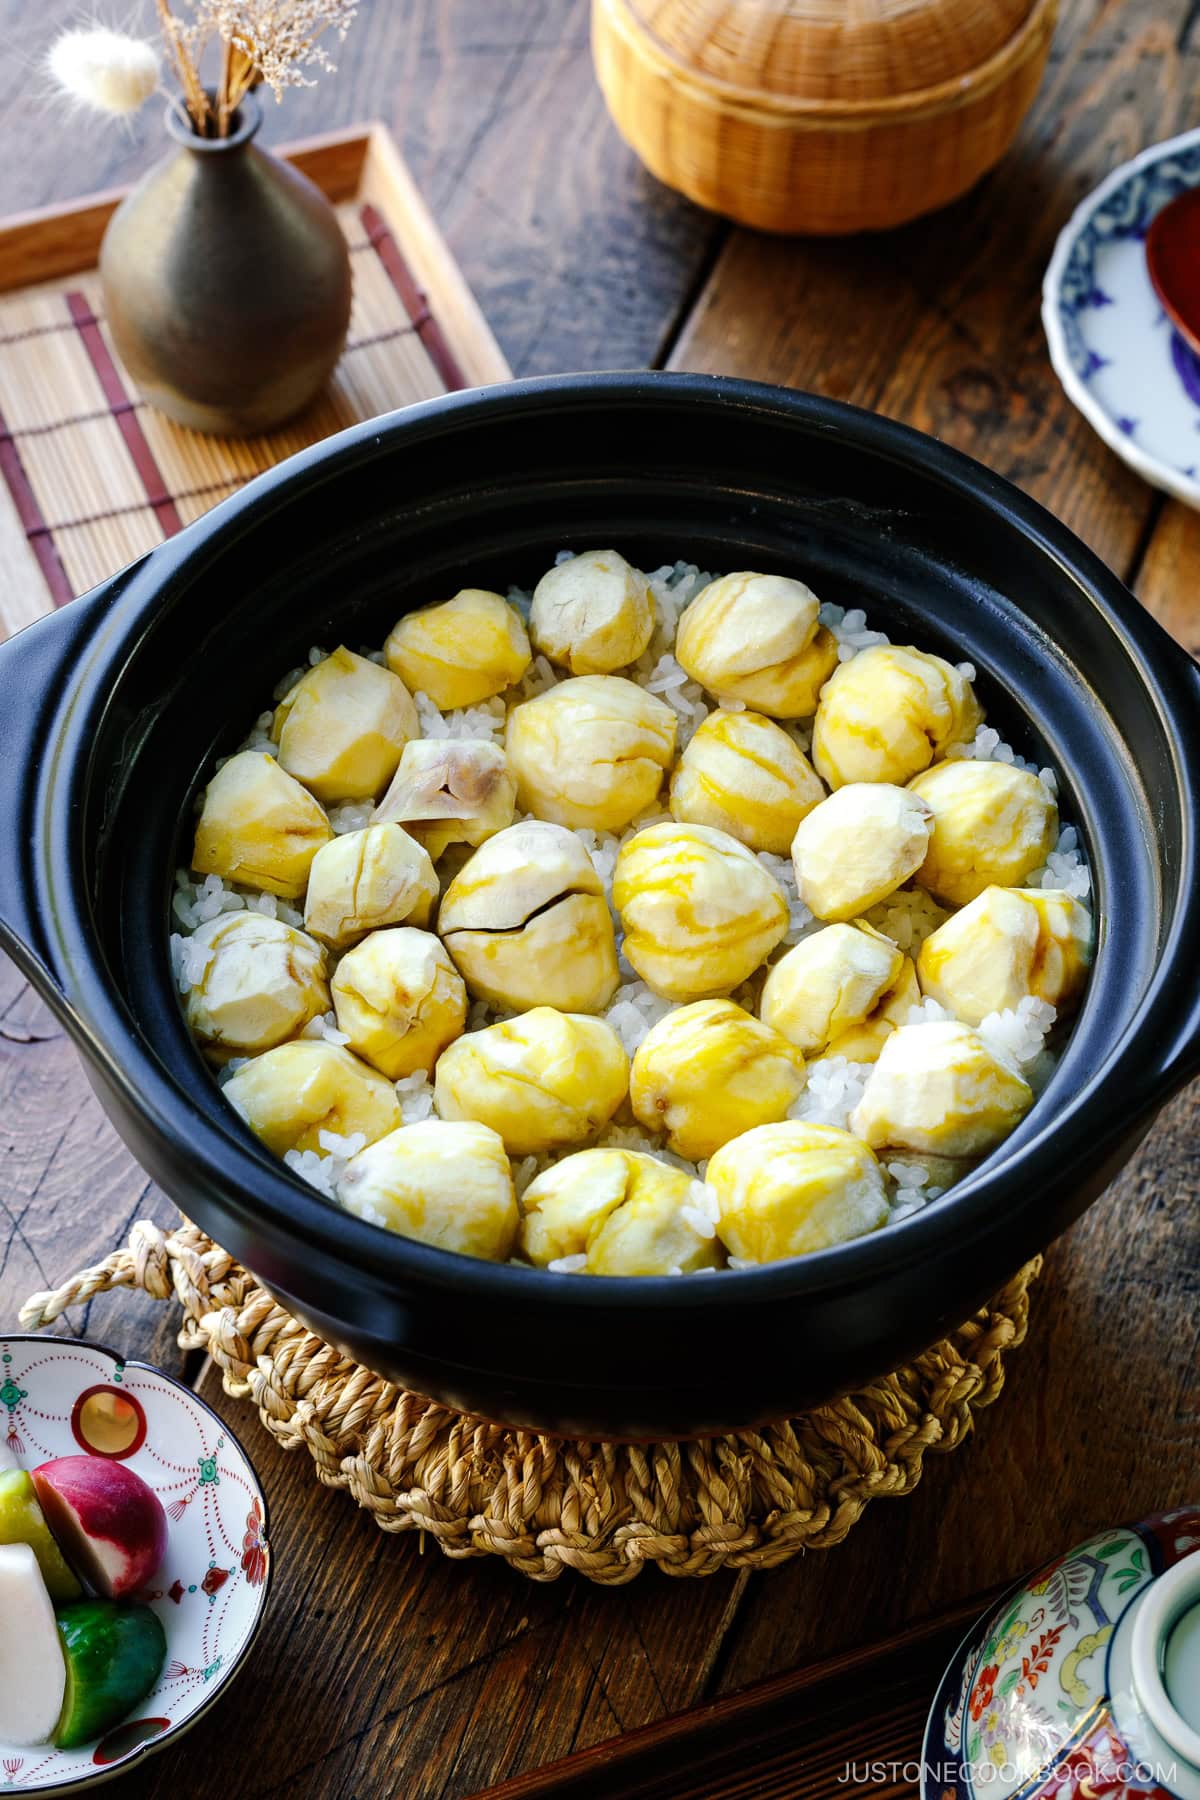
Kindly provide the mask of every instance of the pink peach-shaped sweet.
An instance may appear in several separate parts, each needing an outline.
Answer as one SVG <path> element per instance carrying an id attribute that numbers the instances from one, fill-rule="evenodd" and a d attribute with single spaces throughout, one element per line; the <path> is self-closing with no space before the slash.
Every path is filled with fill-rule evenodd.
<path id="1" fill-rule="evenodd" d="M 166 1551 L 168 1527 L 163 1507 L 152 1489 L 126 1465 L 96 1456 L 79 1455 L 46 1462 L 31 1473 L 41 1510 L 67 1560 L 88 1587 L 103 1598 L 120 1599 L 146 1585 L 158 1570 Z"/>

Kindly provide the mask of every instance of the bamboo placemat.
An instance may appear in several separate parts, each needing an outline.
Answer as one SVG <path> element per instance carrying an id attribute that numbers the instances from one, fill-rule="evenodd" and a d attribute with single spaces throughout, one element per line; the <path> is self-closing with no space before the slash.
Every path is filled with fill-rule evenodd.
<path id="1" fill-rule="evenodd" d="M 212 437 L 185 430 L 142 402 L 119 364 L 105 323 L 96 259 L 103 228 L 121 195 L 103 195 L 0 224 L 0 638 L 93 586 L 194 519 L 267 468 L 327 435 L 380 413 L 462 387 L 508 379 L 508 366 L 385 129 L 377 125 L 300 144 L 285 153 L 335 201 L 351 252 L 355 298 L 346 350 L 325 395 L 282 431 L 244 439 Z"/>

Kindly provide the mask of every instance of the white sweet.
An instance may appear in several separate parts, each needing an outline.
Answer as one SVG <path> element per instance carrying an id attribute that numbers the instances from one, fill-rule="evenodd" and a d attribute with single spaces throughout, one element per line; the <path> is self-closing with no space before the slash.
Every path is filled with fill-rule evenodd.
<path id="1" fill-rule="evenodd" d="M 53 1609 L 32 1548 L 24 1544 L 0 1544 L 0 1742 L 12 1745 L 31 1745 L 46 1742 L 58 1723 L 65 1691 L 66 1669 Z"/>

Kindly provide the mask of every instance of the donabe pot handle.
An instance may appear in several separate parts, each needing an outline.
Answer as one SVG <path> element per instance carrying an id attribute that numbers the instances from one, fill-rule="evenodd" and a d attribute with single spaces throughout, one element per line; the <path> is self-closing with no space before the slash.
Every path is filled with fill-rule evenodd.
<path id="1" fill-rule="evenodd" d="M 140 564 L 135 564 L 76 600 L 38 620 L 0 644 L 0 949 L 6 950 L 67 1029 L 78 1038 L 87 1035 L 50 963 L 34 885 L 37 849 L 36 805 L 39 763 L 51 748 L 55 715 L 74 674 L 82 644 Z"/>

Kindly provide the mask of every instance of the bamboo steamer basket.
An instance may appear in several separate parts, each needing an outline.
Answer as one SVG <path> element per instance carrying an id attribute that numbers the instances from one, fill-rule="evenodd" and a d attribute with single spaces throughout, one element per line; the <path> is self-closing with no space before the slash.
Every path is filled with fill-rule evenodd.
<path id="1" fill-rule="evenodd" d="M 890 227 L 942 206 L 965 192 L 1004 155 L 1036 93 L 1048 58 L 1058 0 L 593 0 L 593 53 L 599 83 L 618 130 L 653 174 L 698 203 L 747 225 L 773 232 L 835 234 Z"/>

